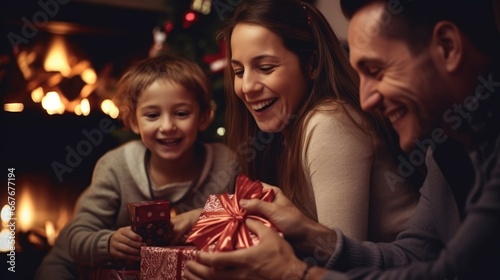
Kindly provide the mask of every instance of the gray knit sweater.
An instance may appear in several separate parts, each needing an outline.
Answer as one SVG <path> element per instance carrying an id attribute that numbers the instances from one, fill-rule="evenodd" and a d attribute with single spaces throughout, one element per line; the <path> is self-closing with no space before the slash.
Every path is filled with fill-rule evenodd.
<path id="1" fill-rule="evenodd" d="M 110 236 L 119 228 L 130 225 L 127 203 L 156 199 L 168 199 L 179 196 L 179 187 L 169 183 L 168 189 L 172 190 L 171 194 L 164 192 L 163 197 L 158 197 L 152 194 L 145 164 L 146 148 L 141 141 L 137 140 L 125 144 L 107 153 L 96 163 L 91 184 L 79 197 L 72 220 L 68 223 L 58 236 L 55 246 L 43 261 L 37 273 L 37 279 L 74 279 L 78 273 L 76 264 L 88 266 L 95 266 L 112 260 L 108 248 Z M 177 203 L 182 212 L 195 208 L 202 208 L 208 195 L 226 192 L 233 193 L 235 180 L 239 169 L 233 153 L 222 144 L 204 144 L 206 156 L 204 166 L 197 185 Z M 179 186 L 187 186 L 191 185 L 184 182 Z"/>

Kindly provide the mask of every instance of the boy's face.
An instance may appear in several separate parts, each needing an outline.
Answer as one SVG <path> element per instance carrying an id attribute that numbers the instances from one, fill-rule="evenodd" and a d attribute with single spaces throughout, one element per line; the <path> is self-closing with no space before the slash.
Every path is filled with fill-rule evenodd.
<path id="1" fill-rule="evenodd" d="M 379 3 L 374 3 L 358 11 L 350 21 L 348 33 L 348 41 L 350 49 L 350 62 L 360 76 L 360 99 L 362 108 L 367 111 L 379 110 L 389 119 L 399 136 L 401 149 L 409 152 L 415 145 L 415 141 L 425 136 L 435 127 L 439 126 L 443 119 L 442 115 L 448 103 L 446 99 L 447 91 L 442 79 L 442 74 L 436 65 L 432 54 L 426 48 L 417 54 L 411 53 L 406 42 L 402 40 L 391 39 L 381 33 L 386 23 L 387 17 L 380 16 L 387 12 L 384 5 Z"/>
<path id="2" fill-rule="evenodd" d="M 146 147 L 151 151 L 152 159 L 171 160 L 177 161 L 192 156 L 193 146 L 196 140 L 199 131 L 207 128 L 208 124 L 208 117 L 202 115 L 200 111 L 200 107 L 195 97 L 195 93 L 190 92 L 180 85 L 167 80 L 156 81 L 150 86 L 142 92 L 138 99 L 136 113 L 136 124 L 132 126 L 133 131 L 141 136 L 141 138 Z"/>

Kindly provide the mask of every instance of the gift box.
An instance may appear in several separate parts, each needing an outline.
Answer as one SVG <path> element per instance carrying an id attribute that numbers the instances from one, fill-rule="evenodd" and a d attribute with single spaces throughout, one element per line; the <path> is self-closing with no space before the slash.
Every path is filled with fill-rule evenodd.
<path id="1" fill-rule="evenodd" d="M 186 263 L 189 260 L 194 260 L 200 251 L 195 246 L 175 246 L 165 247 L 143 246 L 141 249 L 141 260 L 140 279 L 155 280 L 176 280 L 185 279 L 184 275 Z"/>
<path id="2" fill-rule="evenodd" d="M 214 252 L 231 251 L 237 249 L 250 247 L 258 244 L 258 237 L 249 230 L 245 223 L 245 219 L 252 219 L 260 221 L 265 225 L 272 228 L 282 235 L 267 219 L 255 213 L 249 213 L 239 205 L 239 200 L 244 199 L 252 199 L 256 198 L 270 203 L 274 198 L 274 193 L 271 189 L 264 191 L 262 184 L 258 181 L 252 181 L 247 176 L 240 174 L 236 180 L 235 195 L 227 194 L 209 195 L 202 213 L 193 227 L 186 241 L 189 244 L 193 244 L 201 250 L 205 251 Z"/>
<path id="3" fill-rule="evenodd" d="M 82 280 L 140 280 L 140 271 L 139 262 L 136 263 L 126 264 L 110 263 L 95 267 L 91 267 L 79 266 L 79 279 Z"/>
<path id="4" fill-rule="evenodd" d="M 259 241 L 257 236 L 249 230 L 245 223 L 246 218 L 258 220 L 268 226 L 277 230 L 271 223 L 264 218 L 254 213 L 248 213 L 239 206 L 239 200 L 256 198 L 271 202 L 274 198 L 274 192 L 270 190 L 264 191 L 261 183 L 257 181 L 253 182 L 244 175 L 240 175 L 236 182 L 235 194 L 227 194 L 209 195 L 202 212 L 189 234 L 185 244 L 195 246 L 175 247 L 159 247 L 145 246 L 141 247 L 141 279 L 169 279 L 176 280 L 183 279 L 186 261 L 196 258 L 199 251 L 206 251 L 215 253 L 221 251 L 228 251 L 257 245 Z"/>
<path id="5" fill-rule="evenodd" d="M 168 246 L 173 235 L 170 223 L 170 205 L 169 201 L 143 201 L 141 202 L 129 203 L 128 208 L 131 220 L 131 227 L 134 232 L 141 236 L 143 241 L 149 246 Z"/>

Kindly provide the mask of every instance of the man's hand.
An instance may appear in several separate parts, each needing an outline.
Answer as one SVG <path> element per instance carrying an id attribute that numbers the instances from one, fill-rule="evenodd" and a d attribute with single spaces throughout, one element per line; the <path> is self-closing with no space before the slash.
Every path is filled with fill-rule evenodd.
<path id="1" fill-rule="evenodd" d="M 258 221 L 248 220 L 246 223 L 250 230 L 258 235 L 259 239 L 259 244 L 247 249 L 241 249 L 230 252 L 225 252 L 209 253 L 201 252 L 197 261 L 188 261 L 187 266 L 186 277 L 191 280 L 208 279 L 299 279 L 307 265 L 297 259 L 294 254 L 292 247 L 272 229 L 267 227 Z"/>

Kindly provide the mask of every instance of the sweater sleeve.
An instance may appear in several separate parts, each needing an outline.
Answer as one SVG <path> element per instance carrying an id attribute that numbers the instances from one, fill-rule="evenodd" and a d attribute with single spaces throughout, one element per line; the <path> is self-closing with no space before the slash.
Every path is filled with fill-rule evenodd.
<path id="1" fill-rule="evenodd" d="M 366 240 L 367 236 L 370 180 L 373 157 L 372 144 L 369 135 L 363 132 L 346 117 L 341 108 L 333 108 L 332 111 L 317 111 L 311 117 L 306 128 L 306 136 L 304 142 L 304 170 L 306 178 L 309 178 L 315 200 L 318 222 L 330 228 L 339 228 L 347 235 L 358 240 Z"/>
<path id="2" fill-rule="evenodd" d="M 114 154 L 107 154 L 100 159 L 96 164 L 90 186 L 82 193 L 78 201 L 72 221 L 67 226 L 67 244 L 71 257 L 79 264 L 93 266 L 111 260 L 108 247 L 110 237 L 114 231 L 116 223 L 117 213 L 120 208 L 120 192 L 117 185 L 117 175 L 113 170 L 113 166 L 120 164 Z M 121 160 L 121 164 L 124 164 L 125 160 Z"/>
<path id="3" fill-rule="evenodd" d="M 416 260 L 426 260 L 436 258 L 439 251 L 443 246 L 434 226 L 434 222 L 430 213 L 429 187 L 433 187 L 426 181 L 421 190 L 421 196 L 418 204 L 416 213 L 409 222 L 408 228 L 399 234 L 397 240 L 391 243 L 385 243 L 361 242 L 353 240 L 344 235 L 340 230 L 336 230 L 338 238 L 337 247 L 338 249 L 329 261 L 326 267 L 339 272 L 330 272 L 333 274 L 362 268 L 374 270 L 404 265 Z"/>
<path id="4" fill-rule="evenodd" d="M 500 260 L 500 160 L 497 158 L 495 163 L 490 167 L 492 171 L 492 177 L 488 182 L 484 182 L 483 190 L 477 202 L 468 209 L 466 218 L 454 236 L 446 245 L 440 244 L 440 240 L 436 235 L 432 223 L 439 222 L 447 224 L 446 220 L 435 218 L 437 213 L 432 213 L 429 208 L 429 201 L 435 198 L 429 196 L 430 188 L 440 188 L 446 183 L 439 180 L 433 180 L 433 184 L 426 179 L 423 187 L 421 200 L 417 208 L 416 214 L 410 221 L 410 227 L 398 236 L 398 240 L 390 244 L 358 243 L 341 236 L 339 242 L 339 249 L 332 257 L 327 267 L 333 270 L 328 273 L 324 279 L 454 279 L 458 276 L 465 279 L 498 279 L 498 264 Z"/>

